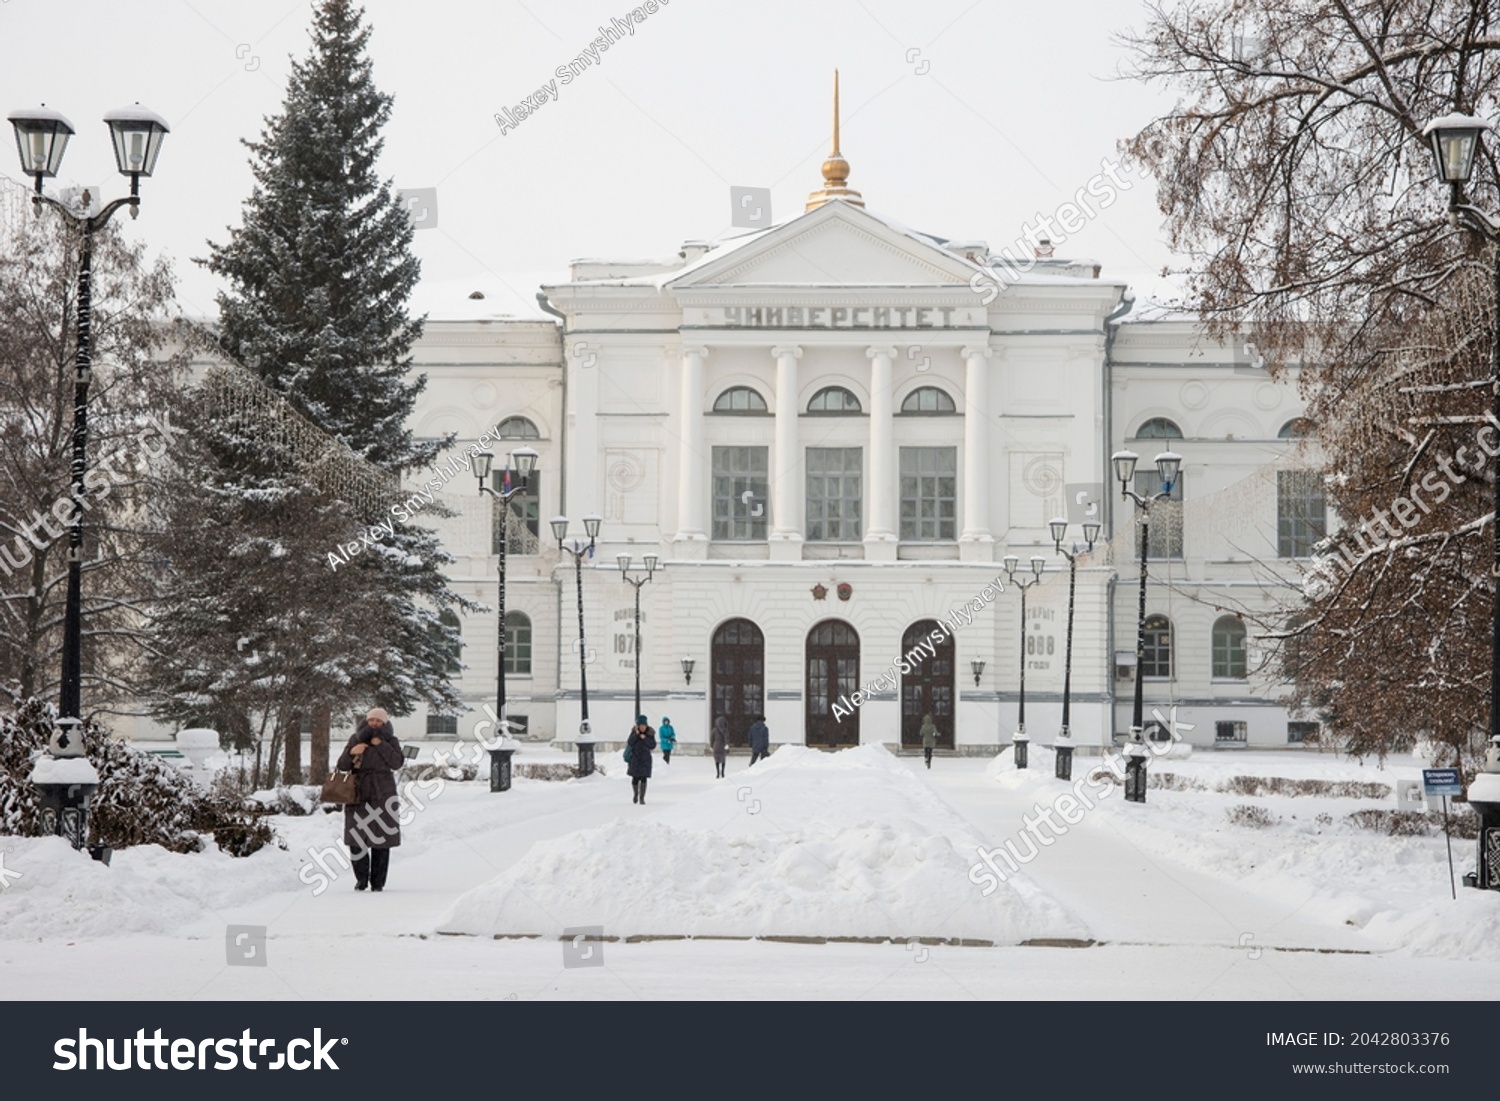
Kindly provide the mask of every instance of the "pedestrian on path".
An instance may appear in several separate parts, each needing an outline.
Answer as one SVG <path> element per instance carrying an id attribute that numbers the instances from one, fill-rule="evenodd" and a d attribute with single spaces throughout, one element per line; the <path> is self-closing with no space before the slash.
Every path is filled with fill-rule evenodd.
<path id="1" fill-rule="evenodd" d="M 388 713 L 379 707 L 370 710 L 346 745 L 336 764 L 338 771 L 354 771 L 358 802 L 345 806 L 344 843 L 350 848 L 356 891 L 381 892 L 386 884 L 391 849 L 400 845 L 399 803 L 394 772 L 404 765 L 404 753 L 391 728 Z"/>
<path id="2" fill-rule="evenodd" d="M 728 730 L 726 718 L 721 714 L 715 719 L 710 739 L 710 746 L 716 766 L 716 778 L 724 778 L 728 744 Z"/>
<path id="3" fill-rule="evenodd" d="M 627 771 L 632 779 L 633 803 L 643 804 L 648 781 L 652 774 L 653 766 L 652 751 L 657 748 L 657 743 L 646 716 L 639 714 L 627 740 L 626 751 Z"/>
<path id="4" fill-rule="evenodd" d="M 668 717 L 663 715 L 658 731 L 658 739 L 664 762 L 670 764 L 671 755 L 675 748 L 676 742 L 676 735 Z"/>
<path id="5" fill-rule="evenodd" d="M 937 729 L 931 713 L 924 715 L 920 730 L 920 734 L 926 766 L 930 770 L 932 762 L 932 757 L 937 739 Z"/>
<path id="6" fill-rule="evenodd" d="M 748 738 L 751 751 L 750 767 L 759 760 L 769 756 L 769 732 L 764 715 L 759 715 L 749 729 Z"/>

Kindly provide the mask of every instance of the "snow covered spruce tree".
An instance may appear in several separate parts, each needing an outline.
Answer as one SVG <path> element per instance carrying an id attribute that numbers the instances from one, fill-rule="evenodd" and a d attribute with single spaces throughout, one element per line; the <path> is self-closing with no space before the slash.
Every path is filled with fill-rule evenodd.
<path id="1" fill-rule="evenodd" d="M 244 206 L 243 223 L 224 244 L 212 244 L 207 266 L 231 285 L 219 298 L 222 345 L 321 429 L 345 443 L 356 455 L 397 476 L 427 467 L 448 441 L 416 441 L 406 423 L 426 379 L 410 373 L 410 350 L 423 325 L 406 311 L 420 268 L 410 251 L 413 229 L 391 183 L 375 172 L 392 101 L 373 84 L 362 12 L 345 0 L 325 0 L 315 9 L 310 56 L 294 65 L 282 112 L 269 120 L 259 141 L 249 142 L 255 186 Z M 378 550 L 344 566 L 327 561 L 320 583 L 345 603 L 395 622 L 376 640 L 367 627 L 342 640 L 349 653 L 351 695 L 405 714 L 420 700 L 444 709 L 457 708 L 448 658 L 457 633 L 438 619 L 445 607 L 478 608 L 449 590 L 441 568 L 451 561 L 429 529 L 393 524 Z M 392 646 L 405 658 L 397 668 L 376 660 L 360 663 L 360 650 L 379 644 Z M 318 709 L 325 701 L 309 697 L 304 706 Z"/>
<path id="2" fill-rule="evenodd" d="M 1322 713 L 1326 735 L 1360 753 L 1382 754 L 1430 736 L 1463 753 L 1488 726 L 1489 625 L 1496 584 L 1487 564 L 1493 543 L 1493 459 L 1465 471 L 1463 484 L 1434 469 L 1467 442 L 1472 465 L 1477 424 L 1433 426 L 1433 418 L 1475 416 L 1489 396 L 1486 357 L 1493 330 L 1484 275 L 1493 265 L 1492 251 L 1449 224 L 1423 126 L 1455 109 L 1493 118 L 1500 103 L 1500 45 L 1496 0 L 1409 0 L 1333 5 L 1284 4 L 1269 0 L 1152 5 L 1144 30 L 1127 36 L 1138 79 L 1165 84 L 1179 94 L 1176 106 L 1123 145 L 1127 154 L 1155 176 L 1169 242 L 1186 263 L 1187 303 L 1217 336 L 1253 341 L 1275 375 L 1295 363 L 1322 454 L 1331 498 L 1347 531 L 1322 550 L 1340 554 L 1293 596 L 1266 635 L 1283 637 L 1281 672 L 1296 685 L 1292 701 Z M 1467 190 L 1471 201 L 1491 210 L 1500 205 L 1493 145 Z M 1404 500 L 1397 523 L 1379 522 L 1399 497 Z"/>
<path id="3" fill-rule="evenodd" d="M 350 600 L 347 586 L 331 584 L 325 558 L 329 548 L 359 537 L 351 508 L 314 485 L 288 434 L 253 406 L 234 407 L 218 399 L 213 376 L 192 394 L 183 421 L 187 440 L 175 456 L 155 518 L 160 557 L 171 565 L 162 579 L 156 626 L 161 648 L 151 668 L 159 717 L 184 725 L 217 728 L 229 747 L 255 753 L 255 786 L 275 783 L 278 761 L 300 763 L 285 753 L 285 732 L 297 729 L 309 699 L 342 711 L 372 689 L 371 681 L 399 667 L 405 655 L 380 639 L 399 628 L 380 601 Z M 297 767 L 279 770 L 288 782 L 298 782 Z"/>
<path id="4" fill-rule="evenodd" d="M 75 504 L 70 491 L 76 343 L 78 234 L 49 210 L 35 216 L 25 190 L 0 180 L 0 486 L 0 697 L 12 704 L 31 697 L 55 699 L 60 679 L 68 547 L 65 530 L 80 507 L 85 519 L 83 578 L 83 697 L 88 708 L 128 706 L 139 686 L 150 589 L 140 523 L 156 458 L 175 445 L 172 405 L 183 358 L 171 352 L 172 277 L 166 261 L 147 262 L 143 246 L 129 244 L 114 225 L 95 236 L 92 293 L 92 380 L 89 410 L 89 461 L 83 497 Z"/>

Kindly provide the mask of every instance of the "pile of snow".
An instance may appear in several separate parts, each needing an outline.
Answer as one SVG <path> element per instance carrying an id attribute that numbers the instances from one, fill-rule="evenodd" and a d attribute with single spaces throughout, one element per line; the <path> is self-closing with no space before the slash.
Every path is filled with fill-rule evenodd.
<path id="1" fill-rule="evenodd" d="M 220 910 L 248 904 L 296 887 L 296 857 L 269 845 L 250 858 L 234 858 L 211 845 L 203 853 L 178 854 L 156 845 L 141 845 L 115 851 L 108 867 L 58 837 L 27 838 L 6 836 L 0 846 L 6 878 L 0 893 L 0 939 L 83 938 L 142 935 L 220 937 L 226 921 Z"/>
<path id="2" fill-rule="evenodd" d="M 767 761 L 649 819 L 633 806 L 634 815 L 537 844 L 504 875 L 461 896 L 438 929 L 475 935 L 560 934 L 568 927 L 603 926 L 605 935 L 927 937 L 964 938 L 1011 945 L 1035 937 L 1086 937 L 1083 927 L 1019 876 L 987 896 L 968 877 L 981 841 L 946 802 L 880 745 L 868 745 L 834 754 L 784 745 Z"/>
<path id="3" fill-rule="evenodd" d="M 97 771 L 86 757 L 57 758 L 44 754 L 36 759 L 29 777 L 32 784 L 71 785 L 98 785 L 100 781 Z"/>

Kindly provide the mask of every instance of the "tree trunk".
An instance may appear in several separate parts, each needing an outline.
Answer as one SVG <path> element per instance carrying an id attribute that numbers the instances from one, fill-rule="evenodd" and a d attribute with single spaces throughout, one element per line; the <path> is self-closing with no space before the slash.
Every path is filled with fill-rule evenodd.
<path id="1" fill-rule="evenodd" d="M 301 752 L 301 714 L 294 712 L 287 717 L 284 726 L 282 783 L 290 785 L 302 783 Z"/>
<path id="2" fill-rule="evenodd" d="M 327 704 L 318 704 L 313 711 L 312 727 L 310 739 L 310 762 L 308 783 L 319 785 L 326 781 L 329 772 L 331 715 L 331 707 Z"/>

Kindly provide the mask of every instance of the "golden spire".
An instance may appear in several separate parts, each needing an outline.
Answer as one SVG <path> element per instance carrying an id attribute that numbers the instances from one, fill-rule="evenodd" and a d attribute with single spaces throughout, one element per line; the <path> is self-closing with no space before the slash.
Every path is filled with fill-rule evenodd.
<path id="1" fill-rule="evenodd" d="M 860 207 L 864 206 L 861 193 L 846 186 L 850 167 L 840 151 L 839 77 L 835 69 L 833 108 L 833 136 L 831 154 L 822 164 L 824 187 L 809 194 L 804 211 L 811 211 L 834 199 L 838 199 Z"/>

